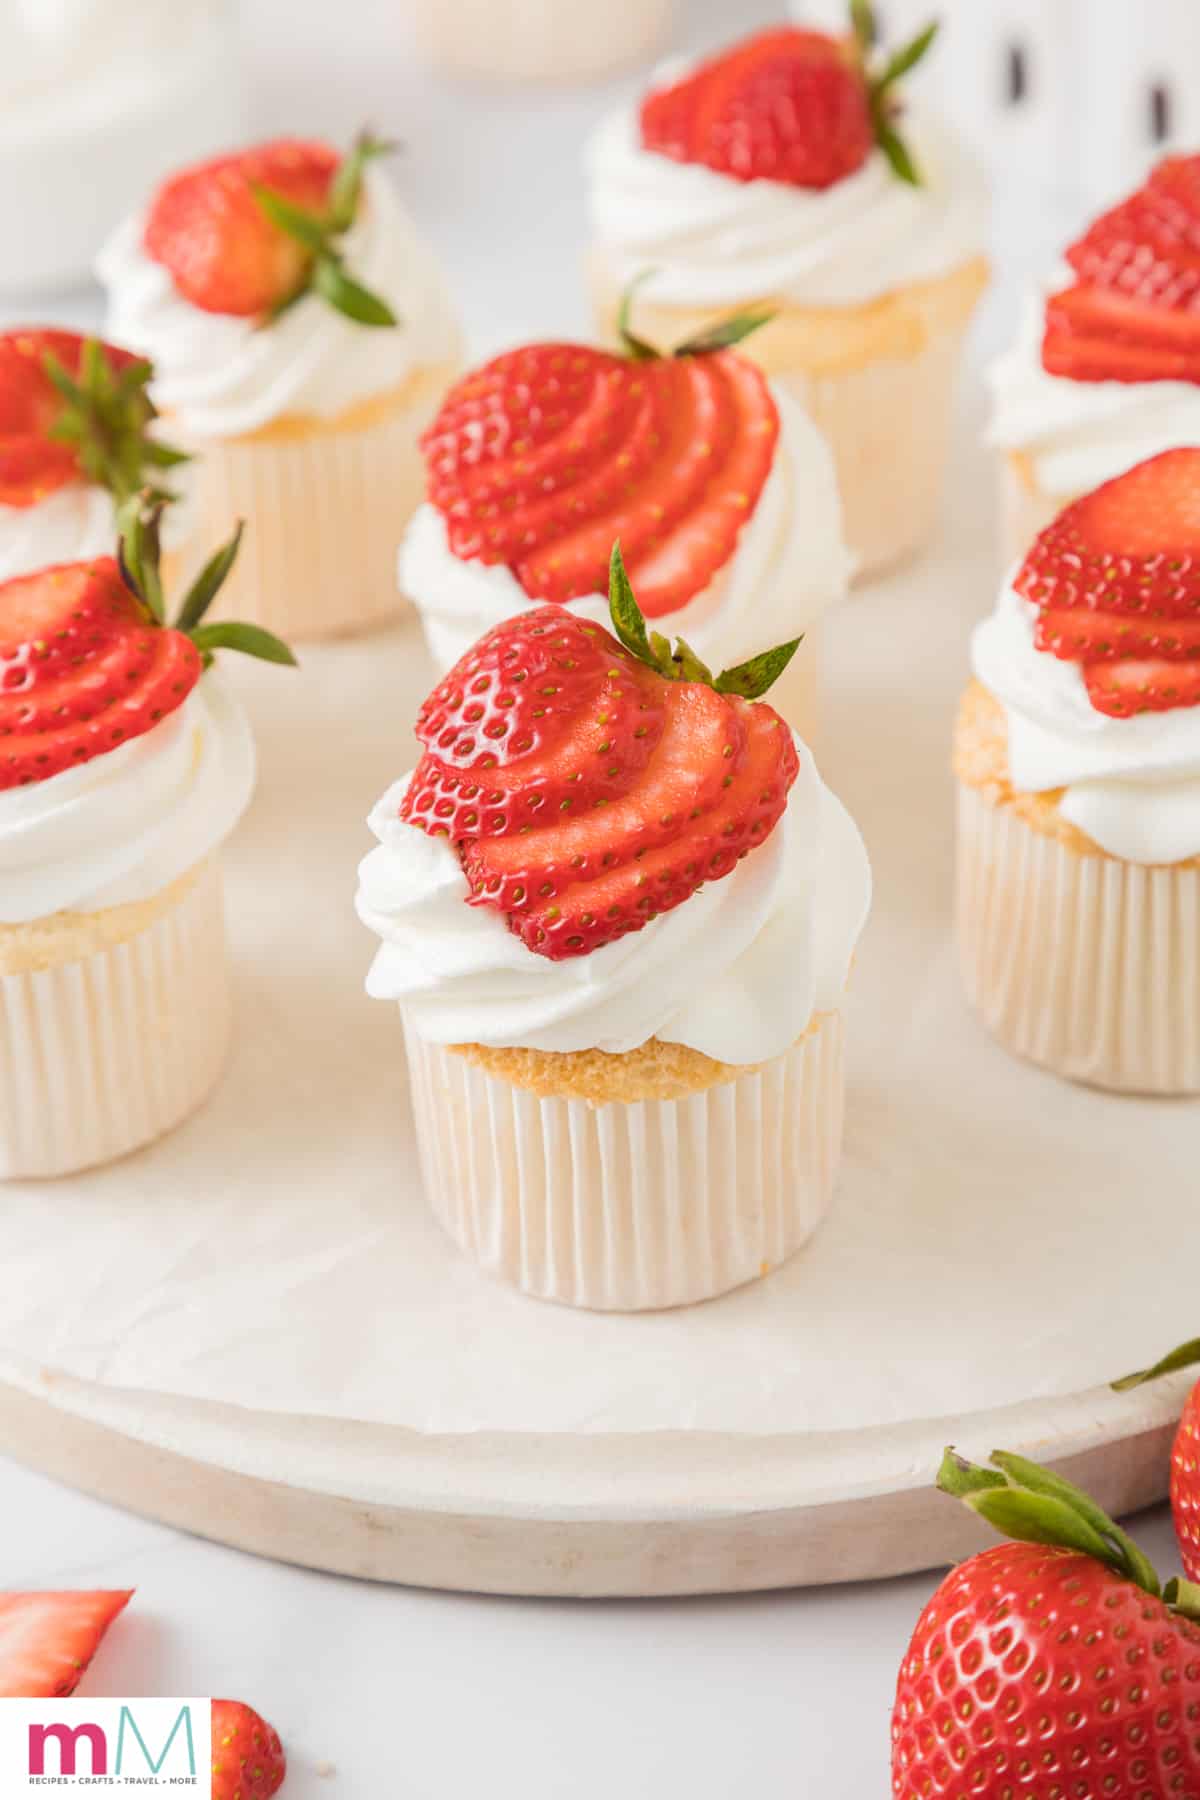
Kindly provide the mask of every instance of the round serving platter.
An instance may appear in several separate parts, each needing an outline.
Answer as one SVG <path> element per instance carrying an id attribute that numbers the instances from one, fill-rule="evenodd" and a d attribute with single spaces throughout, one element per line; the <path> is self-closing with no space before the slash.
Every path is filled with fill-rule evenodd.
<path id="1" fill-rule="evenodd" d="M 578 1313 L 525 1299 L 491 1282 L 458 1256 L 425 1213 L 409 1120 L 398 1017 L 361 993 L 372 944 L 352 912 L 368 807 L 412 759 L 411 717 L 431 678 L 412 624 L 374 642 L 311 649 L 299 675 L 250 666 L 230 671 L 254 716 L 261 752 L 260 791 L 227 854 L 229 920 L 239 999 L 237 1039 L 228 1075 L 210 1103 L 170 1139 L 113 1167 L 51 1184 L 8 1183 L 0 1210 L 0 1449 L 107 1500 L 266 1555 L 385 1580 L 500 1592 L 584 1595 L 717 1591 L 887 1575 L 949 1561 L 980 1541 L 975 1523 L 929 1486 L 946 1441 L 979 1455 L 1000 1444 L 1060 1465 L 1120 1512 L 1164 1495 L 1169 1438 L 1187 1376 L 1118 1397 L 1105 1383 L 1197 1331 L 1196 1305 L 1173 1272 L 1196 1245 L 1195 1106 L 1116 1098 L 1066 1085 L 1006 1057 L 969 1016 L 957 981 L 950 928 L 954 823 L 947 747 L 970 628 L 995 591 L 986 470 L 962 456 L 940 546 L 921 564 L 850 599 L 824 631 L 827 692 L 818 753 L 825 776 L 859 819 L 876 867 L 877 905 L 852 973 L 846 1149 L 836 1210 L 809 1251 L 765 1281 L 704 1307 L 632 1318 Z"/>

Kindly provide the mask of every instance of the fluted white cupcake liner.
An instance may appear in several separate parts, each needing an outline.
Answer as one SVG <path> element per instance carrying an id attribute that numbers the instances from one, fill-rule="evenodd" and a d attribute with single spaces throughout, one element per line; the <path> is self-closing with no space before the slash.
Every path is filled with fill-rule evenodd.
<path id="1" fill-rule="evenodd" d="M 559 1097 L 543 1098 L 479 1068 L 454 1052 L 425 1041 L 404 1021 L 420 1155 L 429 1203 L 451 1237 L 484 1269 L 534 1296 L 592 1309 L 626 1311 L 671 1307 L 714 1297 L 770 1272 L 800 1249 L 829 1211 L 841 1148 L 844 1089 L 842 1015 L 829 1013 L 788 1053 L 735 1079 L 679 1099 L 599 1104 Z"/>
<path id="2" fill-rule="evenodd" d="M 408 9 L 423 47 L 438 64 L 458 74 L 504 80 L 564 80 L 585 79 L 655 55 L 666 40 L 675 0 L 607 0 L 603 8 L 594 11 L 571 0 L 407 0 Z"/>
<path id="3" fill-rule="evenodd" d="M 441 382 L 424 385 L 414 404 L 396 406 L 360 428 L 315 427 L 294 437 L 211 441 L 192 446 L 197 454 L 188 468 L 187 508 L 188 542 L 179 550 L 178 563 L 191 575 L 243 518 L 247 526 L 234 570 L 212 608 L 211 618 L 235 618 L 263 626 L 290 642 L 350 635 L 380 628 L 406 613 L 409 603 L 395 586 L 396 550 L 407 522 L 424 495 L 425 465 L 417 441 L 440 396 Z"/>
<path id="4" fill-rule="evenodd" d="M 837 472 L 845 539 L 855 559 L 855 579 L 873 576 L 904 562 L 930 541 L 936 526 L 947 465 L 954 398 L 965 327 L 942 327 L 932 333 L 923 349 L 911 357 L 879 357 L 856 368 L 826 373 L 773 367 L 772 379 L 794 396 L 814 420 L 829 445 Z"/>
<path id="5" fill-rule="evenodd" d="M 1200 870 L 1193 866 L 1144 866 L 1081 851 L 1046 835 L 976 790 L 959 784 L 956 923 L 967 995 L 984 1022 L 1005 1048 L 1062 1076 L 1115 1091 L 1161 1095 L 1200 1094 Z"/>
<path id="6" fill-rule="evenodd" d="M 205 1099 L 221 1072 L 229 1043 L 231 1009 L 219 864 L 214 857 L 182 891 L 177 902 L 128 940 L 46 968 L 0 975 L 0 1178 L 57 1176 L 115 1159 L 148 1143 L 175 1127 Z"/>

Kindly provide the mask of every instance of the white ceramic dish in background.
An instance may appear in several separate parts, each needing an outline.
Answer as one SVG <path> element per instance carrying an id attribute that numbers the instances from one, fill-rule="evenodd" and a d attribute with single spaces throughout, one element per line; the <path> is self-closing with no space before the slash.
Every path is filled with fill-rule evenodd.
<path id="1" fill-rule="evenodd" d="M 0 295 L 15 300 L 84 282 L 105 234 L 172 168 L 234 145 L 244 133 L 244 101 L 239 38 L 233 0 L 0 0 Z"/>

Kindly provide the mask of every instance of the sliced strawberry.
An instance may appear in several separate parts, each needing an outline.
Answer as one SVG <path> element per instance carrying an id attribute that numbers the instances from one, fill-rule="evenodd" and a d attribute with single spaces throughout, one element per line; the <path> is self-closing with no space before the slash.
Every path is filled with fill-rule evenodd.
<path id="1" fill-rule="evenodd" d="M 429 468 L 429 497 L 445 518 L 450 549 L 460 558 L 508 563 L 529 598 L 563 603 L 605 590 L 611 544 L 619 538 L 646 615 L 658 618 L 687 604 L 729 559 L 770 473 L 778 435 L 778 414 L 766 383 L 756 368 L 728 351 L 640 361 L 564 344 L 530 346 L 497 359 L 453 388 L 422 441 Z"/>
<path id="2" fill-rule="evenodd" d="M 716 805 L 696 820 L 686 819 L 673 839 L 590 880 L 577 881 L 553 897 L 544 897 L 537 888 L 531 909 L 510 914 L 510 926 L 530 949 L 553 960 L 588 954 L 681 905 L 703 885 L 732 873 L 741 857 L 766 840 L 783 811 L 800 764 L 792 736 L 778 715 L 768 706 L 728 700 L 729 710 L 743 713 L 746 733 L 743 755 L 725 764 L 724 793 Z M 593 815 L 588 865 L 602 864 L 608 834 L 604 813 Z"/>
<path id="3" fill-rule="evenodd" d="M 166 181 L 153 198 L 142 236 L 147 254 L 166 268 L 177 291 L 192 305 L 204 311 L 239 316 L 263 316 L 292 295 L 303 282 L 311 259 L 304 246 L 269 218 L 255 195 L 255 187 L 266 188 L 314 217 L 323 213 L 339 158 L 325 144 L 281 139 L 189 168 Z"/>
<path id="4" fill-rule="evenodd" d="M 73 1693 L 110 1625 L 131 1599 L 133 1590 L 105 1591 L 61 1591 L 0 1594 L 0 1698 L 41 1698 L 65 1696 Z"/>
<path id="5" fill-rule="evenodd" d="M 1200 657 L 1200 616 L 1189 620 L 1149 619 L 1081 607 L 1044 610 L 1038 620 L 1035 635 L 1037 647 L 1067 661 L 1108 661 L 1132 658 L 1150 658 L 1178 662 Z"/>
<path id="6" fill-rule="evenodd" d="M 727 454 L 704 488 L 697 501 L 655 546 L 628 557 L 628 567 L 646 617 L 660 617 L 678 608 L 689 596 L 702 591 L 727 561 L 772 467 L 779 433 L 778 413 L 761 370 L 740 358 L 720 358 L 719 373 L 731 389 L 736 421 Z"/>
<path id="7" fill-rule="evenodd" d="M 675 84 L 651 93 L 641 107 L 641 136 L 645 149 L 682 161 L 698 163 L 741 181 L 766 179 L 812 189 L 826 188 L 860 168 L 875 142 L 867 79 L 845 42 L 815 31 L 784 27 L 764 32 L 699 65 Z"/>
<path id="8" fill-rule="evenodd" d="M 1085 665 L 1085 678 L 1091 704 L 1100 712 L 1118 718 L 1197 705 L 1200 701 L 1200 665 L 1150 659 L 1115 663 L 1099 662 Z"/>
<path id="9" fill-rule="evenodd" d="M 184 702 L 204 669 L 200 653 L 186 635 L 157 625 L 123 582 L 115 560 L 105 557 L 86 563 L 62 565 L 0 585 L 0 790 L 30 784 L 86 762 L 147 731 Z"/>
<path id="10" fill-rule="evenodd" d="M 244 1703 L 214 1698 L 211 1714 L 212 1770 L 210 1800 L 270 1800 L 284 1782 L 287 1767 L 286 1757 L 277 1732 L 256 1712 Z"/>
<path id="11" fill-rule="evenodd" d="M 81 475 L 78 445 L 51 436 L 64 416 L 64 401 L 46 370 L 46 357 L 53 356 L 72 378 L 78 378 L 85 340 L 78 333 L 42 328 L 0 332 L 0 505 L 27 508 Z M 99 349 L 112 374 L 118 374 L 136 361 L 129 353 L 104 343 Z"/>
<path id="12" fill-rule="evenodd" d="M 721 695 L 699 684 L 687 684 L 667 711 L 664 727 L 641 780 L 630 786 L 630 770 L 614 757 L 605 770 L 620 793 L 595 801 L 581 797 L 570 784 L 549 788 L 540 829 L 498 838 L 482 836 L 464 849 L 463 864 L 477 902 L 509 913 L 538 899 L 549 900 L 571 884 L 584 882 L 677 838 L 683 822 L 707 815 L 724 793 L 726 772 L 740 761 L 746 737 L 746 723 Z M 598 861 L 594 860 L 597 842 L 602 845 Z"/>

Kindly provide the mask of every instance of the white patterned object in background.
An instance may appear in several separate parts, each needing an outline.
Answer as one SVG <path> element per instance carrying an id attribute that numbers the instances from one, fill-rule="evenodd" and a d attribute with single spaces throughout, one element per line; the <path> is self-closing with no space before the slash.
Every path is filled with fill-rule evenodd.
<path id="1" fill-rule="evenodd" d="M 98 247 L 114 224 L 172 167 L 234 143 L 244 127 L 241 64 L 234 0 L 0 0 L 0 294 L 28 294 L 84 279 Z"/>

